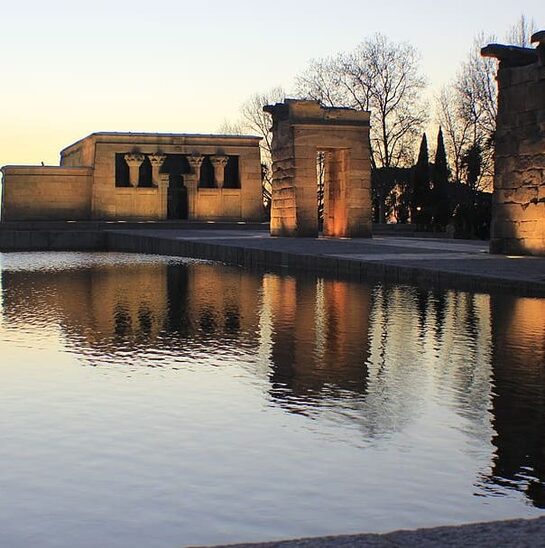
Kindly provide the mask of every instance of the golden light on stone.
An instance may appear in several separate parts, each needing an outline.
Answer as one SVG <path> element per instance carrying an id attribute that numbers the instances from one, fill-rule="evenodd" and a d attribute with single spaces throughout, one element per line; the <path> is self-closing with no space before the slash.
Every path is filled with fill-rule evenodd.
<path id="1" fill-rule="evenodd" d="M 271 236 L 282 236 L 314 237 L 318 235 L 316 158 L 318 152 L 325 152 L 324 213 L 323 235 L 331 237 L 370 237 L 372 223 L 370 145 L 369 135 L 370 113 L 348 109 L 337 109 L 325 108 L 315 101 L 288 100 L 282 103 L 265 107 L 265 111 L 271 114 L 273 119 L 273 135 L 272 146 L 273 168 L 271 221 Z"/>
<path id="2" fill-rule="evenodd" d="M 545 134 L 542 121 L 545 116 L 545 32 L 541 31 L 532 36 L 532 42 L 537 43 L 537 49 L 491 44 L 482 50 L 483 56 L 496 58 L 500 61 L 497 80 L 499 92 L 497 124 L 495 139 L 495 167 L 491 251 L 495 253 L 545 256 Z"/>
<path id="3" fill-rule="evenodd" d="M 263 221 L 260 153 L 258 137 L 175 134 L 94 133 L 61 151 L 61 166 L 6 166 L 2 168 L 3 178 L 2 219 L 6 221 L 51 220 L 101 220 L 158 221 L 182 217 L 172 213 L 172 202 L 179 205 L 185 200 L 187 208 L 186 218 L 191 220 L 244 221 Z M 212 189 L 200 184 L 203 165 L 207 157 L 213 167 L 214 177 Z M 226 179 L 226 169 L 231 157 L 235 167 L 229 170 L 230 179 Z"/>

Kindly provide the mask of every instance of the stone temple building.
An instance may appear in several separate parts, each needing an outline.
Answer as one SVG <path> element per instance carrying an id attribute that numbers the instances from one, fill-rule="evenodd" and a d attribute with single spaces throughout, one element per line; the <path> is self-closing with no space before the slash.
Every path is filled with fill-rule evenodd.
<path id="1" fill-rule="evenodd" d="M 263 217 L 259 137 L 244 136 L 126 133 L 95 133 L 63 149 L 59 166 L 3 166 L 2 221 L 55 220 L 146 220 L 154 221 L 174 219 L 229 221 L 261 221 Z"/>
<path id="2" fill-rule="evenodd" d="M 323 236 L 338 238 L 371 237 L 372 228 L 370 138 L 370 113 L 346 108 L 325 108 L 318 101 L 287 99 L 282 103 L 267 106 L 263 109 L 272 116 L 272 149 L 273 171 L 271 218 L 270 227 L 272 236 L 293 237 L 317 237 L 319 233 L 317 187 L 318 183 L 317 160 L 319 153 L 324 156 L 323 191 Z"/>
<path id="3" fill-rule="evenodd" d="M 532 42 L 537 44 L 537 48 L 529 48 L 492 44 L 481 50 L 484 56 L 496 58 L 500 61 L 497 80 L 499 89 L 497 125 L 495 143 L 495 172 L 491 246 L 491 251 L 495 253 L 545 256 L 545 30 L 532 36 Z"/>

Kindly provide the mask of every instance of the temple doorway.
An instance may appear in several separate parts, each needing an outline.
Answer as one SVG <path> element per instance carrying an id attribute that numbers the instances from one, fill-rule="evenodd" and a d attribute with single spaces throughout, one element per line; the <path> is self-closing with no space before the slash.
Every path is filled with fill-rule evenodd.
<path id="1" fill-rule="evenodd" d="M 175 175 L 170 175 L 169 180 L 169 185 L 167 203 L 167 216 L 169 220 L 184 220 L 188 219 L 188 203 L 187 190 L 184 184 L 183 177 L 182 175 L 177 174 Z"/>

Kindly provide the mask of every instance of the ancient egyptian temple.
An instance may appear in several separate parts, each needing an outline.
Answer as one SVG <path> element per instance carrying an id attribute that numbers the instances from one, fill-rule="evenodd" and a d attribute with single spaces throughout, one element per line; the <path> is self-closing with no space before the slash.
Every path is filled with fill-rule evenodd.
<path id="1" fill-rule="evenodd" d="M 94 133 L 64 149 L 61 153 L 60 166 L 7 166 L 3 167 L 2 221 L 49 220 L 159 220 L 176 219 L 230 221 L 261 221 L 263 216 L 259 137 L 173 134 Z"/>

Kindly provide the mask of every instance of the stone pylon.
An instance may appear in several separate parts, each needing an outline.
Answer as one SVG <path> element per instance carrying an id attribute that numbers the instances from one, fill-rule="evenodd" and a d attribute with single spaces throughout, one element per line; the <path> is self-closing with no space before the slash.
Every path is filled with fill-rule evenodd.
<path id="1" fill-rule="evenodd" d="M 273 116 L 273 134 L 272 149 L 273 171 L 271 216 L 271 235 L 276 236 L 317 237 L 319 232 L 317 185 L 317 155 L 321 152 L 325 153 L 324 194 L 324 236 L 335 237 L 370 237 L 372 222 L 371 191 L 370 142 L 370 113 L 349 109 L 325 108 L 315 101 L 288 100 L 283 103 L 267 106 L 263 109 Z"/>

